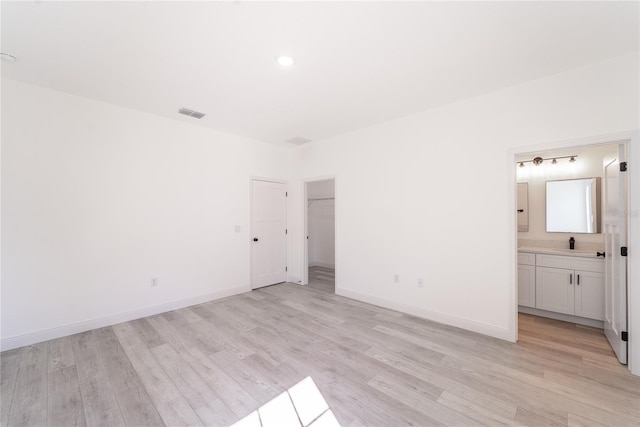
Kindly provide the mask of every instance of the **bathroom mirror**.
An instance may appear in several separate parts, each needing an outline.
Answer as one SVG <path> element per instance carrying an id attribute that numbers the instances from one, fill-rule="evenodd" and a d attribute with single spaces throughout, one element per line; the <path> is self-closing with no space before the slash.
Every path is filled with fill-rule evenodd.
<path id="1" fill-rule="evenodd" d="M 529 220 L 528 197 L 528 183 L 524 182 L 525 183 L 517 183 L 517 217 L 518 231 L 525 232 L 529 230 Z"/>
<path id="2" fill-rule="evenodd" d="M 600 178 L 588 178 L 546 182 L 546 232 L 595 233 L 600 233 Z"/>

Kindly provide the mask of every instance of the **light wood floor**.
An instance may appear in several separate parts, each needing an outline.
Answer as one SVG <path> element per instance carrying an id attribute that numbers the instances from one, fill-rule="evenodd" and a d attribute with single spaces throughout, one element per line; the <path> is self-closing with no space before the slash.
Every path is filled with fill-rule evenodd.
<path id="1" fill-rule="evenodd" d="M 333 269 L 321 267 L 315 266 L 317 267 L 310 267 L 308 276 L 309 284 L 315 288 L 313 289 L 323 290 L 331 294 L 335 293 L 335 270 Z"/>
<path id="2" fill-rule="evenodd" d="M 527 315 L 520 315 L 520 343 L 514 344 L 474 334 L 334 295 L 331 270 L 316 269 L 310 274 L 312 284 L 305 287 L 288 283 L 265 288 L 229 298 L 1 353 L 1 425 L 108 425 L 230 425 L 306 377 L 310 375 L 342 426 L 450 425 L 455 426 L 491 425 L 593 425 L 616 426 L 639 425 L 640 416 L 640 380 L 618 364 L 600 331 Z"/>

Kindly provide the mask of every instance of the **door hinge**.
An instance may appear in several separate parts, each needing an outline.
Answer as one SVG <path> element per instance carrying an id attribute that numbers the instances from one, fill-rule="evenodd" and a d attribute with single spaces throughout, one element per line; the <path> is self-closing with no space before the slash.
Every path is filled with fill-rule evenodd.
<path id="1" fill-rule="evenodd" d="M 288 271 L 288 267 L 286 265 L 285 270 L 286 271 Z"/>
<path id="2" fill-rule="evenodd" d="M 628 332 L 626 331 L 622 331 L 621 334 L 621 340 L 625 342 L 629 341 L 628 340 Z"/>
<path id="3" fill-rule="evenodd" d="M 620 172 L 626 172 L 627 170 L 627 162 L 621 162 L 620 165 Z"/>
<path id="4" fill-rule="evenodd" d="M 621 246 L 621 256 L 625 257 L 628 256 L 627 253 L 627 247 L 623 246 L 622 248 Z"/>
<path id="5" fill-rule="evenodd" d="M 285 197 L 288 197 L 288 192 L 285 192 Z"/>
<path id="6" fill-rule="evenodd" d="M 285 229 L 285 234 L 288 234 L 288 229 Z"/>

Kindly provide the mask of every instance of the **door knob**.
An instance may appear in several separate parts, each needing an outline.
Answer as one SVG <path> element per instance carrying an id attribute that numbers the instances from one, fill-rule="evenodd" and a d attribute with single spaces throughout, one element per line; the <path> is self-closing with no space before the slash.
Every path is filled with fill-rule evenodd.
<path id="1" fill-rule="evenodd" d="M 259 239 L 257 238 L 253 238 L 254 243 L 255 242 L 258 242 Z"/>

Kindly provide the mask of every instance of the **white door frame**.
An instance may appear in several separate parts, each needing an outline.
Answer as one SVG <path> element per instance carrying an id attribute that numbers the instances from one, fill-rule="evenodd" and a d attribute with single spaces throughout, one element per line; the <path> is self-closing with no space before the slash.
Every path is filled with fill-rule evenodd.
<path id="1" fill-rule="evenodd" d="M 588 146 L 593 146 L 620 143 L 627 143 L 629 164 L 628 189 L 629 196 L 628 205 L 629 212 L 628 219 L 628 245 L 630 249 L 627 261 L 628 269 L 627 279 L 628 283 L 628 330 L 629 334 L 628 349 L 628 368 L 635 375 L 640 375 L 640 130 L 626 132 L 593 137 L 551 142 L 509 149 L 507 157 L 509 175 L 508 190 L 509 210 L 508 254 L 510 262 L 509 311 L 509 340 L 514 342 L 518 341 L 518 317 L 517 274 L 517 227 L 516 216 L 517 202 L 516 198 L 517 188 L 516 184 L 517 180 L 516 156 L 525 153 Z"/>
<path id="2" fill-rule="evenodd" d="M 338 234 L 337 215 L 335 215 L 337 204 L 337 179 L 335 175 L 328 176 L 325 176 L 303 179 L 303 190 L 302 192 L 303 196 L 302 200 L 303 206 L 303 224 L 302 247 L 303 254 L 302 259 L 302 264 L 301 285 L 308 285 L 308 219 L 308 204 L 307 183 L 330 180 L 334 181 L 334 226 L 335 264 L 335 288 L 337 291 L 338 285 L 337 263 L 338 255 L 338 247 L 337 242 Z"/>
<path id="3" fill-rule="evenodd" d="M 289 182 L 285 180 L 271 178 L 259 176 L 249 176 L 249 223 L 247 228 L 248 230 L 248 239 L 247 243 L 249 252 L 249 278 L 248 291 L 252 291 L 254 286 L 253 279 L 253 251 L 252 249 L 253 239 L 253 181 L 264 181 L 285 184 L 287 193 L 290 193 Z M 289 247 L 289 234 L 286 235 L 286 251 L 287 265 L 290 265 L 289 254 L 290 254 Z M 287 229 L 289 229 L 289 216 L 290 205 L 289 198 L 287 195 L 287 214 L 285 220 Z M 287 271 L 286 280 L 289 281 L 289 271 Z"/>

